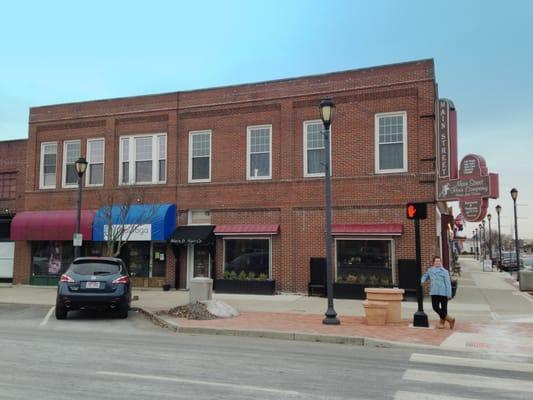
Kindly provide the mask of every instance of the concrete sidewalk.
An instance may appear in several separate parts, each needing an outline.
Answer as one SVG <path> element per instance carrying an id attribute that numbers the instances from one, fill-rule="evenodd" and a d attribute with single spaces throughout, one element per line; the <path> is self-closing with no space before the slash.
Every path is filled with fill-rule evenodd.
<path id="1" fill-rule="evenodd" d="M 326 326 L 321 323 L 327 304 L 327 299 L 297 295 L 262 296 L 215 294 L 213 298 L 227 303 L 239 310 L 241 315 L 235 318 L 204 321 L 184 320 L 162 315 L 153 315 L 158 311 L 167 310 L 175 306 L 187 304 L 189 295 L 187 291 L 134 290 L 134 294 L 140 298 L 132 304 L 142 310 L 159 324 L 180 332 L 258 336 L 298 340 L 325 341 L 343 343 L 371 343 L 385 345 L 426 345 L 458 350 L 477 350 L 533 355 L 533 296 L 520 292 L 508 273 L 496 272 L 483 272 L 481 263 L 471 258 L 461 258 L 462 271 L 456 297 L 449 303 L 449 312 L 457 318 L 455 331 L 434 329 L 437 316 L 432 310 L 429 298 L 425 299 L 424 308 L 430 319 L 430 329 L 409 327 L 417 307 L 416 302 L 402 302 L 403 321 L 399 324 L 376 327 L 366 325 L 361 300 L 335 300 L 335 308 L 341 320 L 341 326 Z M 55 288 L 18 286 L 0 288 L 0 303 L 48 304 L 52 306 L 55 301 Z"/>

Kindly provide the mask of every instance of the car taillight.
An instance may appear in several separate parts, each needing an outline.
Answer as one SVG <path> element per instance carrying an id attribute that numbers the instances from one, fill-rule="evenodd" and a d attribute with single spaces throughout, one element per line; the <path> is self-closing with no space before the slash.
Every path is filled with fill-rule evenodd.
<path id="1" fill-rule="evenodd" d="M 60 278 L 60 282 L 73 283 L 75 282 L 75 280 L 66 274 L 62 274 Z"/>
<path id="2" fill-rule="evenodd" d="M 112 281 L 113 284 L 125 284 L 129 283 L 129 277 L 125 275 L 123 275 Z"/>

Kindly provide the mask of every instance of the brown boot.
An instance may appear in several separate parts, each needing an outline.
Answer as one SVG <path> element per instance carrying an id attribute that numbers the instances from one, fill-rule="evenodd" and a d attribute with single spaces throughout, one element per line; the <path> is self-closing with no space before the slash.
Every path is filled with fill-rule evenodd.
<path id="1" fill-rule="evenodd" d="M 445 321 L 444 319 L 440 319 L 440 320 L 437 326 L 437 329 L 444 329 L 445 327 Z"/>
<path id="2" fill-rule="evenodd" d="M 455 322 L 455 318 L 449 315 L 447 315 L 445 319 L 449 324 L 450 328 L 450 329 L 454 329 Z"/>

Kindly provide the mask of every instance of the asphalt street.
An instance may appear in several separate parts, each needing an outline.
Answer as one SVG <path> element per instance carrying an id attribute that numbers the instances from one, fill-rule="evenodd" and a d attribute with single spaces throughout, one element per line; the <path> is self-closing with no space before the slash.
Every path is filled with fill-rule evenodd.
<path id="1" fill-rule="evenodd" d="M 205 399 L 395 399 L 399 400 L 412 399 L 442 400 L 454 399 L 529 399 L 533 397 L 533 359 L 469 353 L 455 353 L 414 348 L 377 348 L 239 337 L 226 337 L 176 334 L 153 325 L 141 315 L 132 311 L 127 321 L 114 318 L 112 314 L 102 316 L 87 312 L 71 313 L 66 321 L 56 321 L 49 306 L 14 305 L 0 304 L 0 399 L 7 399 Z"/>

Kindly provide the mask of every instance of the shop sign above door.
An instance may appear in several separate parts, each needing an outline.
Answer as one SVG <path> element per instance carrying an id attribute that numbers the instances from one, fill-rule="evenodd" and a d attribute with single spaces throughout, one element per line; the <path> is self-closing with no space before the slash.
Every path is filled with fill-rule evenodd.
<path id="1" fill-rule="evenodd" d="M 121 235 L 121 240 L 132 241 L 151 241 L 152 237 L 152 228 L 151 224 L 112 224 L 112 236 L 118 240 Z M 107 241 L 108 239 L 108 225 L 104 225 L 104 240 Z"/>
<path id="2" fill-rule="evenodd" d="M 499 198 L 499 191 L 498 174 L 489 173 L 484 159 L 481 155 L 469 154 L 463 158 L 460 164 L 458 179 L 439 179 L 437 197 L 438 201 L 459 201 L 462 216 L 467 221 L 474 222 L 481 221 L 486 215 L 489 198 Z"/>

